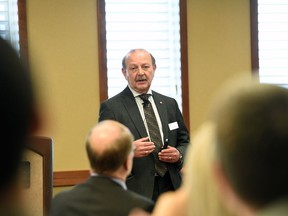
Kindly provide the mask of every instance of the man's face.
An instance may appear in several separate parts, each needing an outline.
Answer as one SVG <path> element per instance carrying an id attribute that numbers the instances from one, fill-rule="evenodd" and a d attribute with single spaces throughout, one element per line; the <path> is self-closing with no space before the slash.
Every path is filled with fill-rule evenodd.
<path id="1" fill-rule="evenodd" d="M 136 50 L 128 55 L 126 59 L 126 69 L 122 69 L 122 72 L 125 78 L 128 82 L 131 88 L 135 90 L 136 92 L 141 93 L 147 93 L 148 89 L 149 89 L 153 79 L 155 70 L 156 69 L 156 65 L 152 65 L 152 60 L 150 54 L 145 51 L 140 50 Z"/>

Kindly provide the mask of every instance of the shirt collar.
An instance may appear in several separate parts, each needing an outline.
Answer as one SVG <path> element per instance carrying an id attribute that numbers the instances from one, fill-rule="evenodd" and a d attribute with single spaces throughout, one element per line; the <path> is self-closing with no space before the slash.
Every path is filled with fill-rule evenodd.
<path id="1" fill-rule="evenodd" d="M 142 94 L 135 91 L 135 90 L 131 88 L 129 84 L 128 85 L 128 86 L 134 97 L 136 97 L 140 95 Z M 151 87 L 150 87 L 147 92 L 147 94 L 153 95 L 152 94 L 152 92 Z"/>
<path id="2" fill-rule="evenodd" d="M 102 177 L 104 177 L 108 178 L 117 183 L 125 190 L 127 190 L 127 187 L 125 182 L 117 178 L 111 177 L 112 176 L 101 175 L 93 172 L 92 171 L 91 176 L 95 176 L 98 177 L 96 176 Z"/>

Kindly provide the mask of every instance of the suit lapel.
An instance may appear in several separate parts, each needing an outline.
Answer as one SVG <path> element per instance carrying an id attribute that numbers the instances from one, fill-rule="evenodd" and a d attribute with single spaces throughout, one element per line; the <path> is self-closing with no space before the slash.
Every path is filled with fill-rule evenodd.
<path id="1" fill-rule="evenodd" d="M 128 87 L 126 87 L 123 92 L 123 103 L 132 121 L 140 135 L 140 137 L 146 137 L 147 135 L 147 133 L 140 113 L 134 97 L 132 93 Z"/>
<path id="2" fill-rule="evenodd" d="M 153 98 L 159 114 L 161 120 L 163 133 L 164 137 L 164 142 L 167 138 L 168 140 L 168 122 L 167 109 L 166 105 L 159 94 L 153 91 L 152 90 L 153 94 Z"/>

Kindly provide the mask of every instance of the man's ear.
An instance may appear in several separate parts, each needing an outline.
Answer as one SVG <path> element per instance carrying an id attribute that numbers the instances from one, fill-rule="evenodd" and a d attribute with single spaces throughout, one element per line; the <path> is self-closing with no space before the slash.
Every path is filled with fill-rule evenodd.
<path id="1" fill-rule="evenodd" d="M 127 170 L 129 166 L 128 163 L 129 163 L 128 160 L 130 159 L 127 158 L 124 163 L 123 166 L 125 170 Z"/>
<path id="2" fill-rule="evenodd" d="M 129 155 L 125 161 L 123 165 L 124 169 L 128 171 L 128 173 L 130 173 L 132 169 L 133 163 L 133 155 Z"/>
<path id="3" fill-rule="evenodd" d="M 122 73 L 126 80 L 127 80 L 127 70 L 123 68 L 122 69 Z"/>
<path id="4" fill-rule="evenodd" d="M 157 67 L 155 63 L 153 66 L 153 70 L 155 71 Z"/>

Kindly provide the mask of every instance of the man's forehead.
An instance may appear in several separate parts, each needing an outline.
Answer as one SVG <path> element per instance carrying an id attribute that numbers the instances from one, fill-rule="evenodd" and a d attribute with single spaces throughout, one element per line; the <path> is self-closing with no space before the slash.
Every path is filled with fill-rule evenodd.
<path id="1" fill-rule="evenodd" d="M 135 51 L 134 51 L 128 54 L 126 59 L 137 58 L 141 57 L 146 58 L 148 58 L 146 57 L 150 58 L 150 54 L 146 51 L 142 50 L 137 50 Z"/>
<path id="2" fill-rule="evenodd" d="M 126 62 L 130 64 L 150 64 L 152 63 L 152 59 L 151 59 L 150 55 L 140 56 L 142 55 L 139 55 L 135 56 L 131 56 L 126 59 Z"/>

